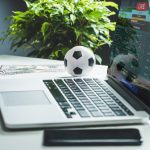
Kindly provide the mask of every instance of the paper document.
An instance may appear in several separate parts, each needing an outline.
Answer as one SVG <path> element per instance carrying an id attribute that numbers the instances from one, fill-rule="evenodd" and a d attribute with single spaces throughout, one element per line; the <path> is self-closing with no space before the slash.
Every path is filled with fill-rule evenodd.
<path id="1" fill-rule="evenodd" d="M 1 55 L 0 58 L 0 79 L 6 79 L 25 78 L 36 78 L 47 79 L 52 77 L 53 78 L 59 78 L 72 77 L 66 70 L 64 66 L 64 61 L 53 60 L 36 58 L 23 57 L 17 56 Z M 95 65 L 95 66 L 92 71 L 85 76 L 86 77 L 100 78 L 104 79 L 106 78 L 107 70 L 107 66 L 99 65 Z"/>
<path id="2" fill-rule="evenodd" d="M 49 72 L 47 73 L 54 72 L 58 72 L 56 73 L 63 72 L 65 71 L 65 67 L 64 69 L 63 65 L 59 64 L 53 64 L 51 65 L 1 65 L 0 68 L 0 75 L 14 75 L 19 74 L 34 73 L 44 73 Z"/>
<path id="3" fill-rule="evenodd" d="M 66 70 L 63 64 L 64 63 L 56 63 L 58 64 L 44 65 L 1 65 L 0 68 L 0 77 L 3 78 L 24 78 L 28 77 L 41 78 L 54 77 L 52 78 L 60 77 L 58 78 L 65 77 L 72 77 Z M 107 66 L 97 65 L 96 65 L 91 72 L 90 72 L 84 77 L 92 77 L 105 79 L 106 77 L 107 70 Z"/>

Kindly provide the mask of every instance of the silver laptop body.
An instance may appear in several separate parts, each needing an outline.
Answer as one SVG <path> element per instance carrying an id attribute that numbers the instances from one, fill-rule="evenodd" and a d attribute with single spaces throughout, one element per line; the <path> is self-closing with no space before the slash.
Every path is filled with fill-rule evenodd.
<path id="1" fill-rule="evenodd" d="M 146 112 L 141 110 L 139 112 L 128 103 L 112 88 L 104 81 L 100 81 L 105 87 L 106 91 L 102 88 L 96 89 L 98 91 L 93 91 L 89 83 L 84 81 L 94 81 L 98 88 L 98 79 L 85 78 L 81 79 L 82 78 L 56 79 L 49 79 L 45 80 L 29 78 L 19 79 L 13 79 L 15 80 L 4 79 L 1 81 L 0 88 L 0 104 L 2 116 L 5 126 L 10 129 L 27 128 L 55 127 L 75 126 L 79 126 L 102 125 L 122 124 L 143 123 L 148 121 L 149 116 Z M 104 94 L 109 89 L 113 93 L 113 97 L 116 97 L 120 102 L 112 101 L 111 95 Z M 73 84 L 73 87 L 69 86 L 65 81 L 65 80 L 71 83 L 73 82 L 77 85 L 77 89 Z M 77 91 L 78 95 L 74 94 L 70 95 L 74 88 Z M 58 82 L 64 82 L 65 85 L 61 86 Z M 92 91 L 85 93 L 86 89 L 90 89 Z M 63 91 L 63 88 L 66 86 L 68 89 Z M 53 89 L 55 94 L 53 96 L 53 91 L 51 91 L 51 87 Z M 82 90 L 81 84 L 85 86 Z M 71 97 L 69 101 L 67 94 Z M 112 111 L 111 106 L 115 108 Z M 52 83 L 48 86 L 49 81 Z M 100 96 L 103 95 L 105 100 Z M 55 88 L 61 92 L 59 93 Z M 98 92 L 102 91 L 102 93 Z M 73 98 L 75 98 L 73 102 Z M 74 81 L 81 81 L 77 82 Z M 80 93 L 83 92 L 83 94 Z"/>

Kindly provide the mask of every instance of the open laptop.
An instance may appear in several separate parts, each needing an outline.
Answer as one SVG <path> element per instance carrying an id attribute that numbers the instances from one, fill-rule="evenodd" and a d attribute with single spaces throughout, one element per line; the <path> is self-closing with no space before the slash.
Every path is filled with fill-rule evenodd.
<path id="1" fill-rule="evenodd" d="M 46 79 L 42 80 L 37 78 L 33 79 L 28 78 L 23 80 L 19 79 L 7 80 L 0 85 L 0 106 L 2 117 L 5 127 L 10 129 L 33 128 L 56 127 L 61 127 L 101 125 L 128 124 L 145 123 L 149 121 L 150 103 L 149 99 L 150 93 L 150 18 L 150 10 L 148 2 L 138 2 L 135 0 L 123 0 L 119 13 L 119 16 L 115 34 L 114 35 L 114 41 L 111 48 L 111 56 L 110 54 L 111 63 L 108 70 L 108 80 L 101 80 L 97 78 L 64 78 Z"/>

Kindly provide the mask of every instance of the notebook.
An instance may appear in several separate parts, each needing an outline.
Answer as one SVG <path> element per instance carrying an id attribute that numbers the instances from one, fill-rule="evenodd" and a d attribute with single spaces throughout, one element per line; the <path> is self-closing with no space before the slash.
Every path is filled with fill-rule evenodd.
<path id="1" fill-rule="evenodd" d="M 111 125 L 126 124 L 137 124 L 146 123 L 149 121 L 150 103 L 149 99 L 150 91 L 150 19 L 149 2 L 126 1 L 122 0 L 115 33 L 113 37 L 113 42 L 111 49 L 110 58 L 111 62 L 108 69 L 107 80 L 102 80 L 99 78 L 85 77 L 47 78 L 43 79 L 39 78 L 27 78 L 23 80 L 21 78 L 9 79 L 1 81 L 0 88 L 0 108 L 3 121 L 6 128 L 11 129 L 36 128 L 57 127 L 66 127 L 89 126 Z"/>

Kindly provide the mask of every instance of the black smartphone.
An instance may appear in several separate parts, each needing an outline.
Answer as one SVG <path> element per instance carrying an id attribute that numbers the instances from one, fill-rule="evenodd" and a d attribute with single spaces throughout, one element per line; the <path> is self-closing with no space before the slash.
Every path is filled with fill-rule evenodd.
<path id="1" fill-rule="evenodd" d="M 138 129 L 128 128 L 130 129 L 60 129 L 48 129 L 44 130 L 44 139 L 43 144 L 46 146 L 90 146 L 88 145 L 95 146 L 114 146 L 137 145 L 141 145 L 142 141 L 142 139 L 140 133 Z"/>

